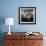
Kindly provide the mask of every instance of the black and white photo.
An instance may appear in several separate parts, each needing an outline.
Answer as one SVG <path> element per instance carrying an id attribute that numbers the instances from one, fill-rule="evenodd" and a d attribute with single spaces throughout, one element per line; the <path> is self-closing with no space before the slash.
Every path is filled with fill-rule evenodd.
<path id="1" fill-rule="evenodd" d="M 20 7 L 19 10 L 19 24 L 36 24 L 36 7 Z"/>

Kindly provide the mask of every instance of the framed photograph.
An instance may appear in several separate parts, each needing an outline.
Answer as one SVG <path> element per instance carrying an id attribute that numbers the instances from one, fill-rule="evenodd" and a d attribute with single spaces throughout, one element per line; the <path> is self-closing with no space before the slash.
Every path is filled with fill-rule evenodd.
<path id="1" fill-rule="evenodd" d="M 36 7 L 19 7 L 19 24 L 36 24 Z"/>

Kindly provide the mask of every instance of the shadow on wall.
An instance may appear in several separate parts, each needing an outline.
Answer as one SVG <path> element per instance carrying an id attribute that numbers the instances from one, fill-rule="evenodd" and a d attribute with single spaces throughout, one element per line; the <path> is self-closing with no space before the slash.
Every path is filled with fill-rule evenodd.
<path id="1" fill-rule="evenodd" d="M 0 46 L 3 46 L 3 38 L 4 40 L 3 35 L 4 33 L 2 31 L 2 26 L 5 22 L 5 17 L 4 16 L 0 16 Z"/>

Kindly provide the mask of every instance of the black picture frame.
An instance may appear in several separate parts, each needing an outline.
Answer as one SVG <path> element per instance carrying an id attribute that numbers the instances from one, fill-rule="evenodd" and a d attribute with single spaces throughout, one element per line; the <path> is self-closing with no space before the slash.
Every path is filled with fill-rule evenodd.
<path id="1" fill-rule="evenodd" d="M 19 24 L 36 24 L 36 7 L 19 7 Z"/>

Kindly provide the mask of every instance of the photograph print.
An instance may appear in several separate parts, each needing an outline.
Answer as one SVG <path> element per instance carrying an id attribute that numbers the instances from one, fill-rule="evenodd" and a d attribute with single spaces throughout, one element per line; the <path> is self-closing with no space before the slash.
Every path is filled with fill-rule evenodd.
<path id="1" fill-rule="evenodd" d="M 36 7 L 20 7 L 19 10 L 19 24 L 36 24 Z"/>

